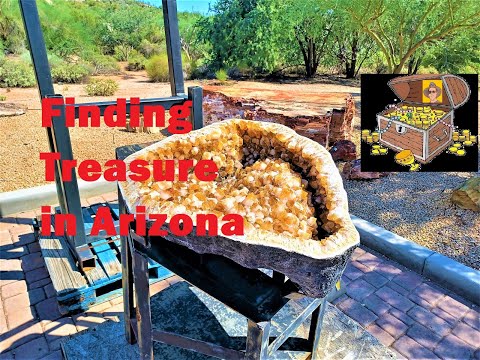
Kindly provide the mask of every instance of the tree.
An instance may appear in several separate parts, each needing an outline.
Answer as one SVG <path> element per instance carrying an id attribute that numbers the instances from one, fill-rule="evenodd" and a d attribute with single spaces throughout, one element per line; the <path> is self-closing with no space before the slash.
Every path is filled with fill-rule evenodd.
<path id="1" fill-rule="evenodd" d="M 285 22 L 293 31 L 294 38 L 296 43 L 296 49 L 300 50 L 305 69 L 306 77 L 313 77 L 316 73 L 321 60 L 327 53 L 335 23 L 338 17 L 330 1 L 302 0 L 303 1 L 291 0 L 286 2 L 287 6 L 284 9 L 283 15 Z M 288 32 L 288 29 L 284 30 Z"/>
<path id="2" fill-rule="evenodd" d="M 469 29 L 469 31 L 465 31 L 451 37 L 443 42 L 431 47 L 424 57 L 423 62 L 425 65 L 435 67 L 439 72 L 448 73 L 480 73 L 480 49 L 478 45 L 480 42 L 480 34 L 477 29 Z"/>
<path id="3" fill-rule="evenodd" d="M 366 33 L 362 31 L 361 27 L 355 22 L 346 9 L 351 4 L 351 0 L 341 0 L 337 5 L 334 11 L 337 13 L 337 25 L 334 30 L 334 40 L 333 53 L 339 64 L 343 70 L 347 78 L 352 78 L 356 77 L 365 61 L 370 56 L 375 46 L 374 41 Z"/>
<path id="4" fill-rule="evenodd" d="M 352 18 L 356 21 L 363 31 L 371 37 L 383 53 L 386 59 L 389 72 L 397 74 L 401 72 L 406 64 L 416 53 L 428 44 L 444 41 L 448 37 L 470 28 L 478 28 L 478 20 L 480 16 L 479 3 L 475 0 L 445 0 L 441 1 L 431 0 L 370 0 L 364 1 L 352 0 L 352 4 L 360 5 L 348 7 Z"/>
<path id="5" fill-rule="evenodd" d="M 282 0 L 218 0 L 212 8 L 213 15 L 199 21 L 200 39 L 210 45 L 210 60 L 213 66 L 218 69 L 227 66 L 235 66 L 241 64 L 263 71 L 270 72 L 278 66 L 282 59 L 279 44 L 283 35 L 283 25 L 278 14 L 282 5 Z"/>

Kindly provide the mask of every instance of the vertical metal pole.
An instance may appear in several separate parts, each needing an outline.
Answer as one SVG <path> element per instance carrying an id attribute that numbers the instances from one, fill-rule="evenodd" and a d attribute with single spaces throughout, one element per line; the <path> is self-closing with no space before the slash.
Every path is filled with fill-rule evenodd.
<path id="1" fill-rule="evenodd" d="M 169 72 L 172 96 L 185 95 L 185 91 L 183 73 L 181 53 L 181 44 L 178 24 L 176 0 L 162 0 L 163 15 L 166 39 L 166 43 L 169 67 Z"/>
<path id="2" fill-rule="evenodd" d="M 135 312 L 133 299 L 134 295 L 133 288 L 133 275 L 132 252 L 130 248 L 130 236 L 121 236 L 121 254 L 122 276 L 123 299 L 124 307 L 125 336 L 128 343 L 133 345 L 136 341 L 135 334 L 133 333 L 132 322 L 131 320 Z M 117 185 L 119 208 L 119 214 L 126 214 L 126 209 L 124 200 L 120 190 Z"/>
<path id="3" fill-rule="evenodd" d="M 197 130 L 203 128 L 204 125 L 203 120 L 203 107 L 202 109 L 203 101 L 203 89 L 197 86 L 195 87 L 188 87 L 188 99 L 192 101 L 192 109 L 190 118 L 193 126 L 193 130 Z"/>
<path id="4" fill-rule="evenodd" d="M 41 99 L 49 97 L 55 97 L 54 90 L 43 34 L 41 29 L 38 11 L 35 0 L 19 0 L 22 17 L 30 49 L 31 56 Z M 94 256 L 88 248 L 80 248 L 86 244 L 86 239 L 79 193 L 76 176 L 74 170 L 72 173 L 72 181 L 68 182 L 64 182 L 61 177 L 60 164 L 57 164 L 55 171 L 55 177 L 57 189 L 57 193 L 62 212 L 65 214 L 70 213 L 74 215 L 76 219 L 76 236 L 72 239 L 69 238 L 69 242 L 79 261 L 81 269 L 85 265 L 94 266 Z M 62 106 L 61 115 L 53 120 L 53 126 L 47 129 L 50 152 L 60 152 L 62 160 L 72 160 L 73 156 L 72 151 L 68 128 L 65 125 L 65 117 L 64 106 Z"/>
<path id="5" fill-rule="evenodd" d="M 136 251 L 133 248 L 133 269 L 135 289 L 136 305 L 137 331 L 137 339 L 139 347 L 141 360 L 153 360 L 153 350 L 152 327 L 149 287 L 148 270 L 148 260 L 146 256 L 141 253 Z"/>
<path id="6" fill-rule="evenodd" d="M 34 0 L 20 0 L 19 3 L 25 30 L 27 36 L 27 40 L 29 44 L 31 57 L 38 86 L 40 97 L 42 99 L 48 95 L 54 95 L 54 89 L 47 57 L 46 49 L 40 25 L 37 7 Z M 65 213 L 65 202 L 62 196 L 62 187 L 61 180 L 58 173 L 57 168 L 55 168 L 55 176 L 59 203 L 63 213 Z M 49 143 L 50 151 L 54 151 L 53 135 L 52 128 L 46 128 Z"/>
<path id="7" fill-rule="evenodd" d="M 312 347 L 311 360 L 320 360 L 320 354 L 319 345 L 324 316 L 327 304 L 325 298 L 323 298 L 321 303 L 319 307 L 312 313 L 312 317 L 310 327 L 308 340 Z"/>
<path id="8" fill-rule="evenodd" d="M 264 322 L 256 323 L 251 320 L 248 320 L 248 330 L 247 334 L 245 360 L 266 360 L 268 357 L 269 335 L 270 331 L 270 322 Z"/>

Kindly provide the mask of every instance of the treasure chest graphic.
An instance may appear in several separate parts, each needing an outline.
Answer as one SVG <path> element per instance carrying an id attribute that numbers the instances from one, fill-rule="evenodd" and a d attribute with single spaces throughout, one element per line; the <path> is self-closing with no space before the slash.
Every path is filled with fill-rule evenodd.
<path id="1" fill-rule="evenodd" d="M 395 151 L 410 150 L 417 161 L 424 164 L 429 162 L 444 151 L 451 144 L 454 127 L 454 110 L 467 102 L 470 96 L 470 88 L 464 79 L 455 75 L 415 75 L 397 77 L 389 81 L 388 85 L 402 102 L 388 108 L 377 115 L 379 139 L 380 144 Z"/>

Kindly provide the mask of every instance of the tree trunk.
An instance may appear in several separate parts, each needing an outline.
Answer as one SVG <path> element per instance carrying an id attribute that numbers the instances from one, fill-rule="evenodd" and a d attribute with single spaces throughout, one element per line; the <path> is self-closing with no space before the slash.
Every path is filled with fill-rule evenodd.
<path id="1" fill-rule="evenodd" d="M 357 63 L 357 55 L 359 50 L 358 47 L 358 36 L 354 36 L 351 47 L 350 64 L 348 68 L 347 66 L 346 73 L 346 78 L 354 78 L 355 76 L 355 71 Z"/>

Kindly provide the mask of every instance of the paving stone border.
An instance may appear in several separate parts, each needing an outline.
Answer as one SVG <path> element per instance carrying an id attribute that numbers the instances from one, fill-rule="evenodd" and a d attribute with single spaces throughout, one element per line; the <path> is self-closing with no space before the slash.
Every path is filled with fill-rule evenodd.
<path id="1" fill-rule="evenodd" d="M 458 294 L 480 306 L 480 271 L 474 269 L 458 262 L 448 257 L 428 249 L 361 218 L 351 215 L 352 220 L 360 234 L 362 244 L 376 251 L 437 283 L 441 286 Z"/>

